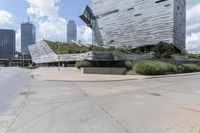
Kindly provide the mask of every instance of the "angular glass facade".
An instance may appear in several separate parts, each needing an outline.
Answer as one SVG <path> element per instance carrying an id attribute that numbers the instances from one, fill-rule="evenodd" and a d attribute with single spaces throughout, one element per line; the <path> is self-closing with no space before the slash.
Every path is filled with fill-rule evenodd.
<path id="1" fill-rule="evenodd" d="M 77 27 L 75 21 L 72 21 L 72 20 L 68 22 L 67 27 L 67 43 L 72 43 L 73 41 L 77 41 Z"/>
<path id="2" fill-rule="evenodd" d="M 93 12 L 97 20 L 96 41 L 98 45 L 111 46 L 117 47 L 130 46 L 134 48 L 149 45 L 154 45 L 161 41 L 172 43 L 180 50 L 185 50 L 186 18 L 186 0 L 93 0 L 93 7 L 92 5 Z"/>
<path id="3" fill-rule="evenodd" d="M 15 31 L 13 30 L 0 29 L 0 58 L 14 58 L 15 54 Z"/>
<path id="4" fill-rule="evenodd" d="M 28 47 L 29 45 L 34 44 L 35 44 L 36 40 L 36 30 L 34 25 L 28 21 L 27 23 L 22 23 L 21 26 L 21 53 L 26 54 L 30 54 Z"/>

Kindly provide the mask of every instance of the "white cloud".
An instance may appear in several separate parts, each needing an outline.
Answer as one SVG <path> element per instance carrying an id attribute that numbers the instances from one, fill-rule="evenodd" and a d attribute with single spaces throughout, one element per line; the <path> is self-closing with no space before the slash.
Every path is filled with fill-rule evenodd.
<path id="1" fill-rule="evenodd" d="M 28 14 L 33 16 L 38 26 L 38 28 L 40 35 L 44 38 L 54 40 L 60 40 L 65 41 L 66 39 L 66 20 L 58 15 L 59 9 L 59 8 L 57 5 L 57 3 L 61 0 L 26 0 L 30 5 L 30 6 L 27 10 L 27 12 Z"/>
<path id="2" fill-rule="evenodd" d="M 187 26 L 187 30 L 188 32 L 198 30 L 196 29 L 200 29 L 200 23 L 195 23 Z"/>
<path id="3" fill-rule="evenodd" d="M 66 20 L 63 18 L 59 16 L 59 6 L 57 5 L 60 0 L 26 0 L 30 5 L 31 6 L 27 9 L 27 13 L 32 16 L 34 17 L 34 19 L 38 26 L 39 34 L 39 38 L 43 38 L 53 40 L 66 41 Z M 92 43 L 92 33 L 90 29 L 86 26 L 85 25 L 83 26 L 77 26 L 78 38 L 78 40 L 80 40 L 84 43 Z"/>
<path id="4" fill-rule="evenodd" d="M 200 17 L 200 4 L 198 4 L 194 6 L 187 10 L 187 21 L 190 21 L 188 22 L 192 21 L 198 17 Z"/>
<path id="5" fill-rule="evenodd" d="M 78 40 L 81 40 L 83 43 L 92 44 L 92 30 L 90 28 L 85 25 L 84 25 L 80 27 L 79 26 L 77 27 L 78 35 Z"/>
<path id="6" fill-rule="evenodd" d="M 200 32 L 196 33 L 191 33 L 191 35 L 188 35 L 186 39 L 187 46 L 187 50 L 189 50 L 191 52 L 196 51 L 200 51 Z"/>
<path id="7" fill-rule="evenodd" d="M 21 50 L 21 30 L 18 30 L 16 33 L 16 51 L 20 52 Z"/>
<path id="8" fill-rule="evenodd" d="M 187 34 L 188 32 L 186 39 L 186 47 L 189 52 L 200 51 L 200 4 L 195 4 L 197 5 L 192 6 L 188 9 L 187 10 Z"/>
<path id="9" fill-rule="evenodd" d="M 12 22 L 13 17 L 12 14 L 4 10 L 0 10 L 0 24 L 11 24 Z"/>

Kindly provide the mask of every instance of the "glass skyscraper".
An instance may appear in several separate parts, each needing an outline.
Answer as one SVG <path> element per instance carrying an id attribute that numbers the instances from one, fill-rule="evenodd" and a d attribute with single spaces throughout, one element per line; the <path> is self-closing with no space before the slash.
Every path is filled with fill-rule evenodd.
<path id="1" fill-rule="evenodd" d="M 0 29 L 0 58 L 13 58 L 15 55 L 15 32 L 14 30 Z"/>
<path id="2" fill-rule="evenodd" d="M 34 25 L 29 21 L 25 23 L 22 23 L 21 26 L 21 53 L 23 54 L 27 54 L 29 55 L 30 53 L 28 47 L 30 45 L 35 43 L 36 41 L 36 30 Z"/>
<path id="3" fill-rule="evenodd" d="M 67 25 L 67 43 L 72 43 L 73 41 L 77 41 L 77 26 L 75 22 L 76 21 L 70 20 Z"/>

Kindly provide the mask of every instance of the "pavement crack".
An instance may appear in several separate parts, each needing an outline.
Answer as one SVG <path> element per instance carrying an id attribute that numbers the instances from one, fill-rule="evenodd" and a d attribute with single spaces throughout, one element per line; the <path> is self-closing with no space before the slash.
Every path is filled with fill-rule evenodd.
<path id="1" fill-rule="evenodd" d="M 189 108 L 183 107 L 179 107 L 184 110 L 185 110 L 196 113 L 200 113 L 200 110 Z"/>
<path id="2" fill-rule="evenodd" d="M 99 104 L 90 96 L 83 90 L 79 87 L 78 87 L 76 84 L 77 88 L 79 88 L 79 89 L 85 96 L 89 98 L 90 102 L 91 100 L 92 102 L 93 103 L 97 106 L 106 114 L 113 120 L 122 128 L 126 131 L 124 132 L 131 133 L 131 131 L 126 127 L 118 120 L 107 111 L 106 110 L 103 106 Z"/>
<path id="3" fill-rule="evenodd" d="M 23 103 L 21 105 L 14 119 L 8 127 L 5 133 L 7 133 L 11 128 L 19 117 L 20 115 L 23 111 L 28 101 L 28 95 L 25 95 L 25 99 Z M 29 89 L 28 88 L 28 90 L 29 90 Z"/>

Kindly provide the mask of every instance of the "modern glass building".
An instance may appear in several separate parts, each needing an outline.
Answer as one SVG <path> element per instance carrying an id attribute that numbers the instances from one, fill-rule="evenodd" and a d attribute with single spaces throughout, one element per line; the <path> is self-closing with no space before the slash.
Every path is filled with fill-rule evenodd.
<path id="1" fill-rule="evenodd" d="M 25 23 L 22 23 L 21 26 L 21 53 L 23 54 L 27 54 L 29 55 L 30 53 L 28 47 L 29 45 L 34 44 L 35 44 L 36 40 L 36 30 L 34 25 L 29 21 Z"/>
<path id="2" fill-rule="evenodd" d="M 132 48 L 136 48 L 145 46 L 150 45 L 154 45 L 161 41 L 172 43 L 180 50 L 185 50 L 186 21 L 186 0 L 93 0 L 92 10 L 95 16 L 97 22 L 96 37 L 96 43 L 99 45 L 119 47 L 127 46 L 131 46 Z"/>
<path id="3" fill-rule="evenodd" d="M 67 43 L 72 43 L 73 41 L 77 41 L 77 27 L 75 21 L 71 20 L 67 23 Z"/>
<path id="4" fill-rule="evenodd" d="M 14 30 L 0 29 L 0 58 L 13 58 L 15 55 L 15 32 Z"/>

